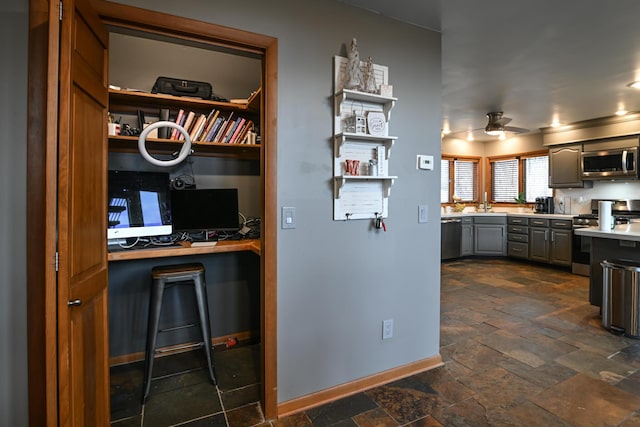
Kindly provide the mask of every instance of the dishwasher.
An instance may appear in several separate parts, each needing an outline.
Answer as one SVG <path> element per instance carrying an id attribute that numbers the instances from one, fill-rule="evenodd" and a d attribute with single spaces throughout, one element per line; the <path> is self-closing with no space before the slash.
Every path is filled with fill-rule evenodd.
<path id="1" fill-rule="evenodd" d="M 462 219 L 457 218 L 441 218 L 441 260 L 447 260 L 461 257 Z"/>

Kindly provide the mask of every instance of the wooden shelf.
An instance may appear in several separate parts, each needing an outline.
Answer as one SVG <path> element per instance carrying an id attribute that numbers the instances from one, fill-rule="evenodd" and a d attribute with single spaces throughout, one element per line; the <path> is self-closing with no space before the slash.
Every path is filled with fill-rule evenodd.
<path id="1" fill-rule="evenodd" d="M 192 143 L 192 148 L 194 155 L 208 157 L 223 157 L 256 160 L 260 158 L 261 144 L 239 144 L 217 143 Z M 146 145 L 148 151 L 153 154 L 171 154 L 180 151 L 183 143 L 179 141 L 164 139 L 147 138 Z M 139 152 L 138 147 L 138 136 L 109 136 L 109 151 L 114 152 L 123 152 L 128 153 Z"/>
<path id="2" fill-rule="evenodd" d="M 155 94 L 143 92 L 109 89 L 109 102 L 111 112 L 124 112 L 135 114 L 137 110 L 144 110 L 164 108 L 179 108 L 206 111 L 215 108 L 226 111 L 234 111 L 239 113 L 254 114 L 259 113 L 261 92 L 260 88 L 251 98 L 249 104 L 242 104 L 199 99 L 197 98 L 181 97 L 163 94 Z"/>

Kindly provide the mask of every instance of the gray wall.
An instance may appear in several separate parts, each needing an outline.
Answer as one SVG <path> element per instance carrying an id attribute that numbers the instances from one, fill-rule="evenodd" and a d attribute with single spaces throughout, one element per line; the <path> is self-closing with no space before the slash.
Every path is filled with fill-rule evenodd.
<path id="1" fill-rule="evenodd" d="M 297 206 L 298 229 L 278 231 L 278 385 L 280 402 L 436 355 L 439 350 L 439 169 L 427 173 L 415 169 L 416 154 L 440 155 L 440 34 L 399 23 L 334 1 L 252 0 L 219 0 L 213 5 L 205 0 L 139 0 L 124 3 L 273 36 L 279 38 L 278 169 L 277 193 L 279 206 Z M 354 36 L 358 39 L 361 56 L 372 56 L 375 63 L 389 66 L 390 81 L 399 100 L 391 116 L 390 133 L 399 136 L 391 154 L 390 173 L 399 176 L 391 192 L 387 233 L 373 231 L 368 221 L 337 222 L 332 220 L 332 151 L 330 140 L 332 129 L 332 60 Z M 25 280 L 24 239 L 24 144 L 15 144 L 25 140 L 26 77 L 26 9 L 8 18 L 2 28 L 7 40 L 17 40 L 7 48 L 15 50 L 9 74 L 17 79 L 7 86 L 9 97 L 3 96 L 3 136 L 18 152 L 3 169 L 3 197 L 11 196 L 11 205 L 3 204 L 3 279 L 0 312 L 9 317 L 3 324 L 1 345 L 11 359 L 0 366 L 2 413 L 10 425 L 19 425 L 26 410 Z M 381 341 L 381 321 L 390 318 L 395 320 L 395 336 L 389 341 Z M 417 223 L 418 204 L 428 204 L 430 216 L 428 224 Z"/>
<path id="2" fill-rule="evenodd" d="M 0 426 L 27 426 L 27 381 L 26 276 L 26 146 L 28 22 L 28 0 L 11 0 L 0 3 L 0 39 L 4 41 L 4 58 L 0 67 L 0 144 L 3 153 L 0 157 L 0 237 L 0 323 L 0 399 Z"/>

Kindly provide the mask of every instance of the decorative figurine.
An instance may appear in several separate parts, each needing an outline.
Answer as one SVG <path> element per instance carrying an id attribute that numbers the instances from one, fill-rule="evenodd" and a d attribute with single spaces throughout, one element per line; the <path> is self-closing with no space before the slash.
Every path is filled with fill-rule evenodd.
<path id="1" fill-rule="evenodd" d="M 370 93 L 377 93 L 377 89 L 374 72 L 373 66 L 373 62 L 371 56 L 369 56 L 365 66 L 363 84 L 363 91 Z"/>
<path id="2" fill-rule="evenodd" d="M 355 38 L 352 38 L 350 49 L 348 55 L 348 60 L 346 72 L 346 80 L 344 88 L 348 89 L 357 90 L 361 87 L 362 83 L 362 74 L 360 66 L 359 52 L 358 51 L 357 42 Z"/>

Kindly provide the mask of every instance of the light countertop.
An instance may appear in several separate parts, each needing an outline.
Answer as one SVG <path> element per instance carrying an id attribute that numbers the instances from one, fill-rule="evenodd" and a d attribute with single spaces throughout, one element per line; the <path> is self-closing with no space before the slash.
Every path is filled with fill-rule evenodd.
<path id="1" fill-rule="evenodd" d="M 593 227 L 579 228 L 574 230 L 574 234 L 585 236 L 611 239 L 635 241 L 640 241 L 640 223 L 632 223 L 617 225 L 611 230 L 600 230 L 599 227 Z"/>
<path id="2" fill-rule="evenodd" d="M 458 218 L 462 217 L 485 216 L 512 216 L 533 218 L 554 219 L 571 219 L 576 215 L 568 214 L 545 214 L 529 212 L 469 212 L 457 213 L 447 213 L 441 214 L 441 218 Z"/>

